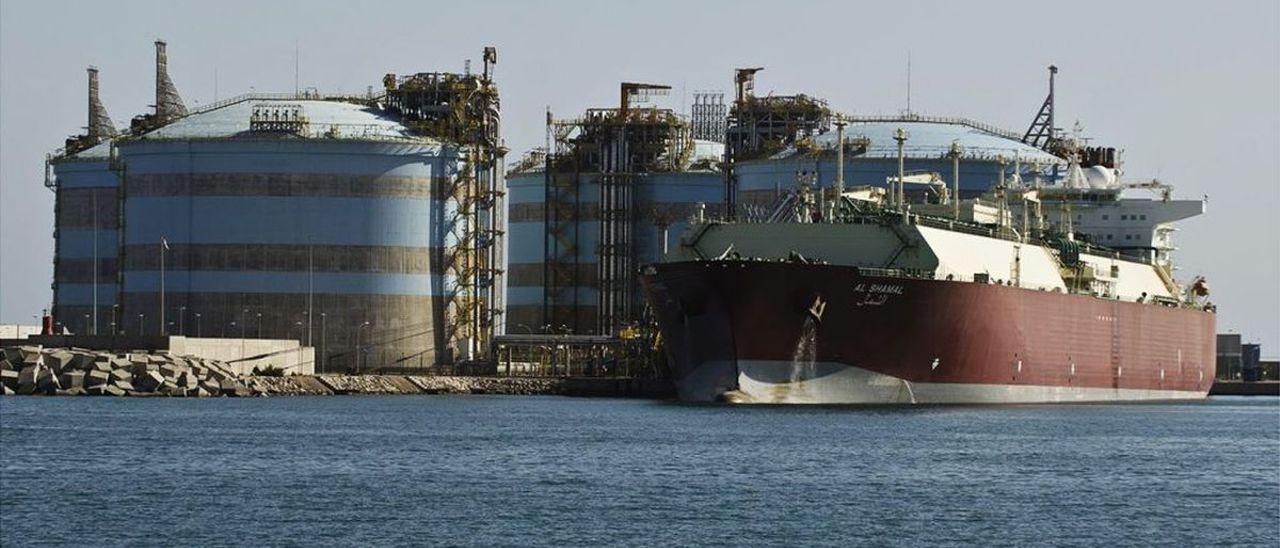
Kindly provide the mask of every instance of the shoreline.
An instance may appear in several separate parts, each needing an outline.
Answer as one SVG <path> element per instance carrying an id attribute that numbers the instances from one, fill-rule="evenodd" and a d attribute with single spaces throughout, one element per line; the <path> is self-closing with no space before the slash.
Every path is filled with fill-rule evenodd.
<path id="1" fill-rule="evenodd" d="M 549 395 L 669 399 L 676 395 L 670 380 L 625 377 L 460 376 L 397 374 L 375 374 L 363 375 L 329 374 L 274 376 L 237 374 L 229 364 L 220 361 L 159 352 L 111 352 L 74 348 L 46 348 L 38 346 L 0 347 L 0 394 L 10 395 L 153 397 L 241 397 L 307 395 L 374 395 L 464 394 Z"/>

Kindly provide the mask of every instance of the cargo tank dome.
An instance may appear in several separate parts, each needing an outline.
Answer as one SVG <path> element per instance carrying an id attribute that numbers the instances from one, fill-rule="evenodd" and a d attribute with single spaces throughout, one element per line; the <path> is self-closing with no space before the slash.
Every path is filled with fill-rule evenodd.
<path id="1" fill-rule="evenodd" d="M 1043 177 L 1050 180 L 1054 173 L 1066 165 L 1066 161 L 1046 151 L 1023 142 L 1016 133 L 968 119 L 914 115 L 883 117 L 852 117 L 845 128 L 846 139 L 865 138 L 868 142 L 867 153 L 846 156 L 845 181 L 846 186 L 885 186 L 887 178 L 897 174 L 897 143 L 894 139 L 895 130 L 904 129 L 908 136 L 903 148 L 906 172 L 935 172 L 948 182 L 952 177 L 952 161 L 948 155 L 954 142 L 964 149 L 960 164 L 960 185 L 962 198 L 974 197 L 990 189 L 999 178 L 999 160 L 1004 158 L 1006 175 L 1012 175 L 1016 163 L 1021 170 L 1023 180 L 1031 181 L 1034 166 L 1039 165 Z M 767 157 L 742 162 L 735 167 L 738 189 L 739 203 L 763 207 L 773 204 L 782 191 L 794 187 L 799 172 L 816 173 L 818 186 L 831 186 L 835 179 L 835 151 L 836 133 L 835 129 L 815 136 L 801 147 L 793 146 Z"/>

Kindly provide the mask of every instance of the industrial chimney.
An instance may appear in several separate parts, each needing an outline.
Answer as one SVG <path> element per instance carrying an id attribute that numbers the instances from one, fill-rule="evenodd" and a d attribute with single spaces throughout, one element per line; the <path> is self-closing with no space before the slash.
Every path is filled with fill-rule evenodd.
<path id="1" fill-rule="evenodd" d="M 186 115 L 187 111 L 177 90 L 168 74 L 167 67 L 167 59 L 166 42 L 158 39 L 155 43 L 156 53 L 156 70 L 155 113 L 162 123 L 176 119 Z"/>
<path id="2" fill-rule="evenodd" d="M 88 74 L 88 113 L 87 136 L 95 143 L 107 138 L 117 136 L 117 132 L 112 122 L 100 100 L 99 91 L 99 70 L 95 67 L 91 66 L 87 68 Z"/>

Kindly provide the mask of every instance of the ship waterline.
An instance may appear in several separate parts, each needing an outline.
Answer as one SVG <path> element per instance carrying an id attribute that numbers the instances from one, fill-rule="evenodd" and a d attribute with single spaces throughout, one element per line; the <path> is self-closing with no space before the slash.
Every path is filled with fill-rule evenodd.
<path id="1" fill-rule="evenodd" d="M 687 401 L 730 401 L 744 403 L 886 404 L 903 403 L 1016 403 L 1159 400 L 1204 398 L 1214 377 L 1214 314 L 1203 310 L 982 283 L 866 275 L 856 267 L 772 261 L 694 261 L 654 265 L 644 280 L 661 329 L 667 358 L 681 398 Z"/>

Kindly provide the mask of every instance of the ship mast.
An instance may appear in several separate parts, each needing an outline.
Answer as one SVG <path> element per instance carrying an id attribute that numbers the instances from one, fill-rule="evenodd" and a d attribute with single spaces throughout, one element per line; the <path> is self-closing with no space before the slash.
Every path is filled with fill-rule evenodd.
<path id="1" fill-rule="evenodd" d="M 834 185 L 835 189 L 835 196 L 829 217 L 833 223 L 843 197 L 845 187 L 844 174 L 844 130 L 846 123 L 842 116 L 837 116 L 835 123 L 837 130 L 837 141 L 836 172 Z"/>
<path id="2" fill-rule="evenodd" d="M 906 209 L 904 182 L 905 171 L 904 166 L 904 145 L 908 137 L 907 131 L 899 126 L 894 132 L 893 137 L 897 144 L 897 189 L 890 188 L 890 192 L 894 197 L 891 204 L 901 209 Z"/>

